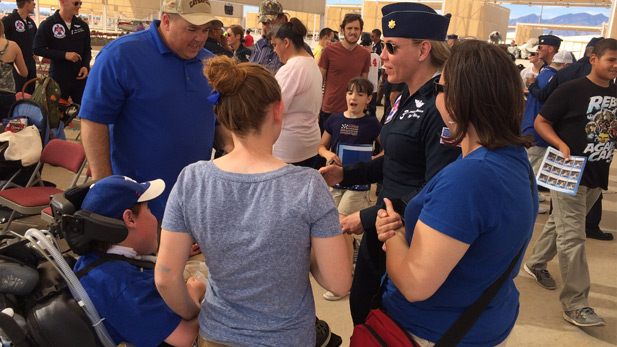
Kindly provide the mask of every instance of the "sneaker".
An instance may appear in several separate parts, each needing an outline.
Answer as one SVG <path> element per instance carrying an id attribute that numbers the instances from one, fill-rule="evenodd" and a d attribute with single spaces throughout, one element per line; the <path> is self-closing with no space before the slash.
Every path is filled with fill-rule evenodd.
<path id="1" fill-rule="evenodd" d="M 547 208 L 543 206 L 539 206 L 538 213 L 539 214 L 544 214 L 548 212 L 548 209 Z"/>
<path id="2" fill-rule="evenodd" d="M 614 237 L 612 233 L 606 232 L 601 231 L 603 230 L 597 229 L 586 229 L 586 237 L 588 238 L 600 240 L 604 240 L 609 241 L 614 239 Z"/>
<path id="3" fill-rule="evenodd" d="M 543 202 L 547 200 L 546 196 L 542 194 L 538 194 L 538 198 L 539 202 Z"/>
<path id="4" fill-rule="evenodd" d="M 601 317 L 597 315 L 591 307 L 585 307 L 577 310 L 564 311 L 563 318 L 570 323 L 580 327 L 603 326 L 605 325 L 605 320 Z"/>
<path id="5" fill-rule="evenodd" d="M 331 338 L 331 334 L 330 329 L 328 325 L 325 321 L 317 319 L 316 317 L 316 322 L 315 326 L 316 332 L 316 347 L 324 347 L 328 345 L 329 343 Z"/>
<path id="6" fill-rule="evenodd" d="M 342 296 L 338 296 L 334 295 L 331 291 L 327 291 L 323 294 L 323 298 L 329 301 L 337 301 L 349 295 L 349 291 L 346 295 Z"/>
<path id="7" fill-rule="evenodd" d="M 534 278 L 535 278 L 537 283 L 542 287 L 546 289 L 552 290 L 556 289 L 556 284 L 554 280 L 550 274 L 547 269 L 537 269 L 529 268 L 525 262 L 524 267 L 525 271 Z"/>

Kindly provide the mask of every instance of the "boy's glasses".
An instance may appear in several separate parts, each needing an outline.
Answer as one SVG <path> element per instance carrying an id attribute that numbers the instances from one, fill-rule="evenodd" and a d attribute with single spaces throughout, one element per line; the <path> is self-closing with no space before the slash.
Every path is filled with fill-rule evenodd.
<path id="1" fill-rule="evenodd" d="M 72 4 L 77 7 L 77 6 L 81 6 L 83 2 L 81 1 L 76 1 Z"/>
<path id="2" fill-rule="evenodd" d="M 528 56 L 535 56 L 539 54 L 536 52 L 532 52 L 528 54 L 530 55 Z"/>

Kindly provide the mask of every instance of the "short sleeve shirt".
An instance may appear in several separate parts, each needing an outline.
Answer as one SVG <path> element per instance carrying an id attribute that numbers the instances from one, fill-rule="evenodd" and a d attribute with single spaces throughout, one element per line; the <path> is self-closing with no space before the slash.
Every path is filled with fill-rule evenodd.
<path id="1" fill-rule="evenodd" d="M 449 165 L 439 172 L 408 205 L 405 212 L 407 242 L 411 243 L 416 224 L 418 219 L 434 230 L 469 245 L 469 248 L 438 290 L 426 300 L 414 302 L 407 301 L 390 279 L 383 297 L 383 305 L 405 329 L 418 336 L 435 343 L 474 301 L 498 278 L 504 273 L 522 246 L 527 244 L 532 235 L 538 208 L 537 190 L 525 149 L 512 146 L 490 151 L 481 147 Z M 507 338 L 517 318 L 519 306 L 519 294 L 513 280 L 517 276 L 522 257 L 492 301 L 462 340 L 457 346 L 495 346 Z"/>
<path id="2" fill-rule="evenodd" d="M 327 113 L 338 113 L 346 110 L 346 101 L 345 96 L 347 83 L 353 78 L 357 77 L 364 73 L 368 74 L 370 67 L 370 52 L 358 45 L 357 45 L 350 51 L 343 46 L 341 41 L 327 46 L 323 49 L 321 57 L 319 61 L 319 67 L 326 70 L 326 77 L 322 110 Z"/>
<path id="3" fill-rule="evenodd" d="M 586 76 L 560 85 L 550 96 L 540 111 L 540 115 L 552 123 L 556 133 L 570 148 L 571 155 L 588 157 L 581 180 L 581 184 L 589 188 L 601 187 L 603 189 L 608 189 L 609 168 L 613 158 L 617 136 L 617 87 L 612 83 L 607 88 L 599 86 L 592 82 Z"/>
<path id="4" fill-rule="evenodd" d="M 315 307 L 309 278 L 311 238 L 325 238 L 339 235 L 341 230 L 336 207 L 324 180 L 316 170 L 289 165 L 273 171 L 257 174 L 239 174 L 221 170 L 212 162 L 201 161 L 186 167 L 180 175 L 168 201 L 162 226 L 166 230 L 188 233 L 199 244 L 209 268 L 209 276 L 206 294 L 199 317 L 200 335 L 210 341 L 230 346 L 315 346 Z"/>

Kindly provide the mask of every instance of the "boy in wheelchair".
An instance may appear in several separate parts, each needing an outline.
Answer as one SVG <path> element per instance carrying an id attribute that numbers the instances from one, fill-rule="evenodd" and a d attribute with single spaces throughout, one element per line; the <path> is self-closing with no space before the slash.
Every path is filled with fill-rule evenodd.
<path id="1" fill-rule="evenodd" d="M 148 202 L 161 194 L 166 186 L 161 179 L 143 183 L 138 183 L 129 178 L 117 175 L 104 178 L 91 186 L 81 205 L 81 210 L 85 210 L 117 220 L 106 220 L 124 225 L 127 231 L 124 239 L 116 243 L 97 240 L 90 241 L 90 252 L 80 257 L 75 265 L 74 270 L 101 317 L 108 332 L 115 343 L 126 342 L 136 346 L 155 346 L 168 344 L 175 346 L 191 346 L 198 333 L 199 325 L 197 319 L 188 321 L 175 314 L 166 304 L 158 293 L 154 283 L 154 268 L 138 266 L 139 260 L 149 259 L 157 249 L 157 221 L 148 208 Z M 199 307 L 199 298 L 203 297 L 206 289 L 205 284 L 191 278 L 187 283 L 188 290 L 195 302 Z M 123 235 L 114 239 L 121 239 Z"/>

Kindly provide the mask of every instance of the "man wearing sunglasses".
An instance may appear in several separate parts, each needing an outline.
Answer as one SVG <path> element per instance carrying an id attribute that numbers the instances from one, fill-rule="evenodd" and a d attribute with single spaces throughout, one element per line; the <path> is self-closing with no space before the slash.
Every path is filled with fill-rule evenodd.
<path id="1" fill-rule="evenodd" d="M 525 92 L 527 92 L 527 88 L 524 87 L 527 81 L 527 78 L 531 77 L 535 78 L 539 74 L 542 67 L 544 63 L 539 57 L 535 46 L 530 49 L 526 48 L 525 49 L 529 58 L 529 61 L 531 65 L 522 70 L 520 73 L 522 79 Z"/>
<path id="2" fill-rule="evenodd" d="M 233 58 L 233 54 L 227 42 L 226 38 L 223 34 L 223 28 L 222 30 L 223 23 L 217 20 L 212 22 L 212 27 L 211 27 L 204 47 L 211 52 L 216 55 L 225 55 Z"/>
<path id="3" fill-rule="evenodd" d="M 90 67 L 91 51 L 90 33 L 88 24 L 78 16 L 82 1 L 60 0 L 60 9 L 42 22 L 34 38 L 33 49 L 34 54 L 51 59 L 50 76 L 59 84 L 61 91 L 61 97 L 67 101 L 70 96 L 74 102 L 80 105 Z"/>

